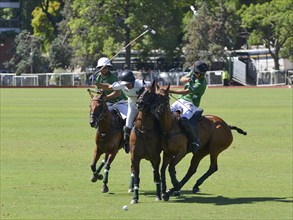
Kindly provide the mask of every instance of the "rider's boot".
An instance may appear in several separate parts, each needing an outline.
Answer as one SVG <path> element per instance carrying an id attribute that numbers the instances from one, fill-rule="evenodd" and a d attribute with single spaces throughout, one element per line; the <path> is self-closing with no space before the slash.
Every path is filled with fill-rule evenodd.
<path id="1" fill-rule="evenodd" d="M 184 129 L 187 134 L 188 138 L 190 142 L 191 153 L 192 151 L 193 155 L 200 147 L 199 139 L 198 135 L 197 126 L 194 125 L 190 123 L 190 122 L 186 117 L 185 119 L 184 117 L 180 119 L 180 124 L 183 129 Z"/>
<path id="2" fill-rule="evenodd" d="M 123 127 L 124 135 L 124 149 L 126 153 L 129 153 L 130 149 L 129 144 L 129 140 L 131 128 L 129 128 L 126 126 Z"/>

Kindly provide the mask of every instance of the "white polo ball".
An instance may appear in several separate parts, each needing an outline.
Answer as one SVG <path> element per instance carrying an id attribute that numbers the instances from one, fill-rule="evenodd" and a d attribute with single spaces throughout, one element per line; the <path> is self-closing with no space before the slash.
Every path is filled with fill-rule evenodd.
<path id="1" fill-rule="evenodd" d="M 123 210 L 127 211 L 128 210 L 128 206 L 126 205 L 124 205 L 123 208 Z"/>

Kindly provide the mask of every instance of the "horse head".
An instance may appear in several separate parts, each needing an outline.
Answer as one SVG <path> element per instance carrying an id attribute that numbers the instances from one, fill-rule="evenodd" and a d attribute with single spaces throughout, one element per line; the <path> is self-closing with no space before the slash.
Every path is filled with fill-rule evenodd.
<path id="1" fill-rule="evenodd" d="M 160 88 L 157 84 L 157 90 L 156 94 L 157 94 L 155 102 L 155 106 L 156 106 L 155 112 L 159 114 L 159 115 L 163 113 L 164 112 L 166 108 L 170 108 L 170 100 L 169 93 L 170 85 L 169 83 L 166 89 L 162 88 Z"/>
<path id="2" fill-rule="evenodd" d="M 156 84 L 154 80 L 152 84 L 152 85 L 148 87 L 143 87 L 139 94 L 137 101 L 137 108 L 139 111 L 146 112 L 152 112 L 155 108 L 156 89 Z"/>
<path id="3" fill-rule="evenodd" d="M 105 115 L 107 109 L 106 100 L 106 95 L 103 90 L 99 90 L 98 92 L 97 90 L 97 95 L 93 95 L 91 91 L 89 91 L 89 94 L 92 99 L 90 105 L 90 126 L 94 128 L 97 128 L 99 124 L 99 123 L 103 118 Z"/>

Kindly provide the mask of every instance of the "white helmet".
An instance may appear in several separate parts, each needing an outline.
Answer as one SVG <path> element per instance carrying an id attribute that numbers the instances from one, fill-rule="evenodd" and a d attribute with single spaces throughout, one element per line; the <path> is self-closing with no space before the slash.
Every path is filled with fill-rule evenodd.
<path id="1" fill-rule="evenodd" d="M 97 63 L 97 68 L 100 68 L 104 66 L 111 66 L 112 68 L 112 64 L 111 64 L 109 59 L 105 57 L 103 57 L 99 59 Z"/>

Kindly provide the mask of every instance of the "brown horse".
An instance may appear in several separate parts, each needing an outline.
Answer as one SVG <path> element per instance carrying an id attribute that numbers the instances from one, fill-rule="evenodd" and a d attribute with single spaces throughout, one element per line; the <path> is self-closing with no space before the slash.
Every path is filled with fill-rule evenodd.
<path id="1" fill-rule="evenodd" d="M 170 84 L 166 89 L 158 88 L 157 95 L 155 100 L 156 104 L 156 112 L 158 113 L 162 132 L 167 143 L 163 145 L 163 163 L 161 169 L 162 188 L 164 200 L 169 200 L 169 196 L 175 191 L 179 191 L 191 177 L 195 173 L 200 162 L 205 156 L 210 155 L 210 165 L 208 171 L 201 177 L 197 181 L 193 187 L 193 193 L 199 192 L 199 186 L 211 175 L 218 170 L 217 159 L 219 154 L 230 146 L 233 140 L 233 138 L 231 130 L 237 130 L 238 133 L 246 135 L 246 132 L 234 126 L 230 126 L 223 120 L 217 116 L 209 115 L 203 116 L 198 122 L 199 134 L 201 145 L 200 149 L 192 156 L 189 168 L 183 179 L 179 183 L 177 180 L 175 167 L 186 154 L 189 153 L 187 137 L 181 129 L 178 121 L 179 117 L 178 114 L 171 112 L 170 105 L 169 92 Z M 169 164 L 169 170 L 171 181 L 174 187 L 167 192 L 166 191 L 166 187 L 165 170 Z"/>
<path id="2" fill-rule="evenodd" d="M 153 115 L 150 111 L 152 107 L 151 101 L 155 92 L 151 90 L 154 86 L 150 88 L 146 88 L 139 97 L 137 101 L 138 114 L 133 128 L 130 135 L 130 142 L 131 164 L 132 173 L 134 177 L 134 195 L 131 204 L 138 203 L 139 195 L 139 188 L 140 180 L 139 176 L 140 172 L 140 161 L 143 159 L 150 161 L 153 168 L 154 181 L 156 185 L 156 200 L 161 200 L 161 184 L 159 171 L 160 161 L 160 154 L 162 150 L 161 145 L 159 122 Z M 155 84 L 155 82 L 152 83 Z"/>
<path id="3" fill-rule="evenodd" d="M 106 103 L 106 94 L 101 90 L 97 91 L 97 95 L 93 95 L 91 90 L 88 89 L 89 94 L 92 99 L 90 105 L 90 125 L 97 130 L 95 140 L 96 146 L 94 151 L 94 155 L 91 167 L 93 174 L 91 181 L 95 182 L 103 179 L 103 186 L 101 192 L 105 193 L 109 191 L 107 184 L 110 167 L 118 151 L 123 145 L 123 126 L 124 122 L 120 115 L 116 112 L 110 112 Z M 103 153 L 105 156 L 100 165 L 96 169 L 96 164 Z M 105 164 L 104 177 L 100 172 Z"/>

